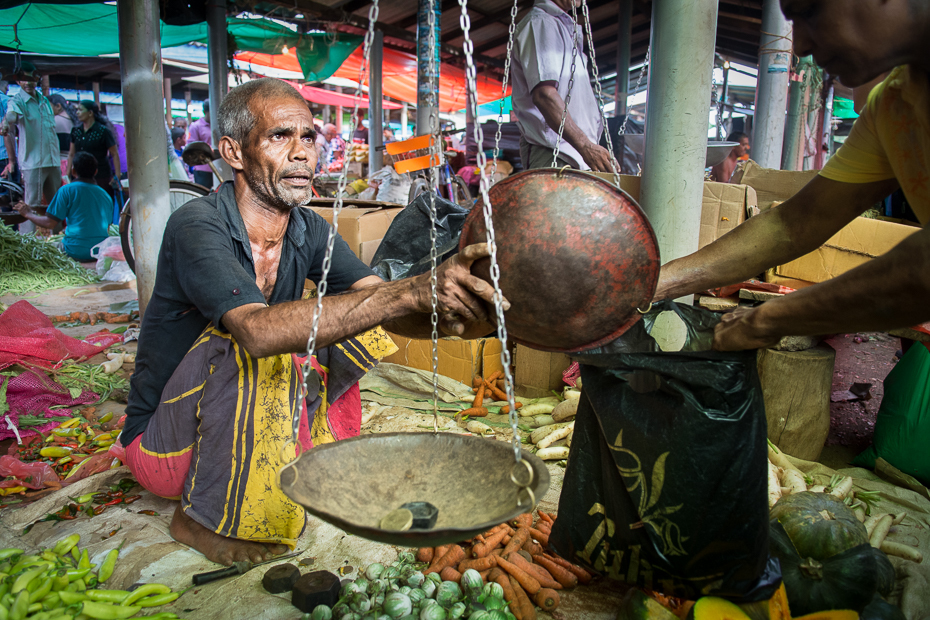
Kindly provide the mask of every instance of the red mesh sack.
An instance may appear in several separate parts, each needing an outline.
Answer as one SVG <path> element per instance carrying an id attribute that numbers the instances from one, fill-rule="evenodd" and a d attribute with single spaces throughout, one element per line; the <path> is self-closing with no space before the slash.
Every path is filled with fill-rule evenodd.
<path id="1" fill-rule="evenodd" d="M 27 369 L 19 375 L 11 378 L 0 377 L 0 392 L 6 382 L 6 399 L 9 409 L 0 420 L 0 440 L 15 437 L 17 433 L 10 426 L 16 426 L 20 439 L 33 436 L 40 432 L 44 433 L 60 425 L 63 419 L 61 410 L 52 410 L 52 406 L 72 407 L 96 402 L 100 398 L 97 394 L 87 389 L 83 390 L 76 398 L 71 395 L 70 391 L 53 380 L 43 372 L 35 369 Z M 56 419 L 50 419 L 48 424 L 25 428 L 19 427 L 19 415 L 30 415 Z"/>

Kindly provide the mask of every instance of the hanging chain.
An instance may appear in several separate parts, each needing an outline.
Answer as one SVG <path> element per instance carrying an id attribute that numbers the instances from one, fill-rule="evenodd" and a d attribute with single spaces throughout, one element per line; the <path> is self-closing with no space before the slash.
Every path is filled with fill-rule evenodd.
<path id="1" fill-rule="evenodd" d="M 500 287 L 500 274 L 492 215 L 492 207 L 488 193 L 490 182 L 485 170 L 486 158 L 483 150 L 479 149 L 477 155 L 478 171 L 480 175 L 479 189 L 483 205 L 483 213 L 487 234 L 487 241 L 490 252 L 490 274 L 494 291 L 493 298 L 498 335 L 502 343 L 501 360 L 505 377 L 505 387 L 509 409 L 509 420 L 513 434 L 513 448 L 515 459 L 518 464 L 522 461 L 522 454 L 513 386 L 513 377 L 510 369 L 511 361 L 503 307 L 503 294 Z M 476 77 L 476 69 L 473 58 L 474 46 L 470 36 L 470 20 L 467 10 L 467 0 L 457 0 L 462 10 L 460 23 L 464 36 L 463 48 L 466 59 L 466 68 L 467 90 L 477 94 Z M 479 145 L 483 143 L 483 129 L 477 121 L 474 125 L 474 138 Z M 470 104 L 477 119 L 477 98 L 473 97 Z"/>
<path id="2" fill-rule="evenodd" d="M 718 141 L 724 138 L 722 134 L 723 125 L 722 110 L 722 106 L 726 103 L 721 99 L 721 95 L 718 90 L 718 85 L 713 71 L 717 68 L 715 66 L 712 72 L 712 104 L 716 110 L 716 132 Z"/>
<path id="3" fill-rule="evenodd" d="M 338 227 L 338 216 L 342 208 L 347 184 L 347 167 L 344 163 L 339 179 L 333 211 L 332 226 L 329 232 L 326 251 L 323 262 L 321 275 L 317 288 L 317 297 L 312 318 L 311 330 L 306 349 L 306 358 L 301 365 L 302 378 L 300 399 L 296 402 L 292 425 L 292 437 L 288 443 L 293 443 L 297 449 L 302 406 L 308 395 L 308 377 L 314 370 L 311 362 L 316 346 L 320 319 L 322 312 L 322 301 L 327 289 L 327 278 L 332 265 L 332 259 Z M 377 21 L 379 11 L 378 0 L 374 0 L 368 14 L 369 24 L 364 40 L 363 61 L 359 67 L 358 84 L 355 98 L 350 131 L 357 129 L 359 104 L 363 95 L 363 81 L 368 69 L 371 47 L 374 36 L 374 26 Z"/>
<path id="4" fill-rule="evenodd" d="M 498 116 L 493 160 L 491 174 L 492 178 L 497 171 L 498 160 L 500 152 L 500 142 L 502 134 L 502 129 L 504 109 L 504 101 L 506 94 L 512 58 L 512 52 L 518 6 L 519 0 L 515 0 L 511 9 L 511 19 L 509 27 L 504 72 L 502 84 L 502 90 L 499 115 Z M 483 145 L 478 145 L 478 149 L 482 149 Z M 478 120 L 476 115 L 475 121 L 477 124 Z M 477 104 L 475 107 L 477 112 Z"/>
<path id="5" fill-rule="evenodd" d="M 430 109 L 429 122 L 430 144 L 429 153 L 430 203 L 429 207 L 430 221 L 430 235 L 431 245 L 430 250 L 431 324 L 433 408 L 433 422 L 434 432 L 438 432 L 438 305 L 438 274 L 436 194 L 438 186 L 438 164 L 440 135 L 438 121 L 438 79 L 434 82 L 437 70 L 435 59 L 435 52 L 437 44 L 435 37 L 435 20 L 434 3 L 438 0 L 430 0 L 428 12 L 429 88 L 428 104 Z"/>
<path id="6" fill-rule="evenodd" d="M 640 71 L 636 84 L 633 90 L 637 92 L 641 85 L 647 70 L 650 61 L 651 45 L 647 47 L 647 49 L 643 64 Z M 624 119 L 618 132 L 618 136 L 622 138 L 625 134 L 627 124 L 629 117 L 629 109 L 624 116 Z M 617 80 L 619 89 L 619 81 L 621 78 L 618 72 Z M 624 79 L 628 79 L 628 76 L 624 76 Z"/>
<path id="7" fill-rule="evenodd" d="M 572 3 L 572 50 L 568 90 L 564 101 L 565 105 L 563 109 L 553 156 L 552 167 L 554 168 L 558 166 L 558 159 L 564 128 L 566 121 L 573 86 L 576 67 L 577 47 L 577 12 L 573 1 Z"/>
<path id="8" fill-rule="evenodd" d="M 602 88 L 599 79 L 599 73 L 596 61 L 593 36 L 591 28 L 590 19 L 587 0 L 582 0 L 582 9 L 584 20 L 584 24 L 590 52 L 589 58 L 592 69 L 596 94 L 596 98 L 600 113 L 608 150 L 610 154 L 610 159 L 615 185 L 620 187 L 620 173 L 619 164 L 615 156 L 611 136 L 608 127 L 606 113 L 604 107 Z"/>

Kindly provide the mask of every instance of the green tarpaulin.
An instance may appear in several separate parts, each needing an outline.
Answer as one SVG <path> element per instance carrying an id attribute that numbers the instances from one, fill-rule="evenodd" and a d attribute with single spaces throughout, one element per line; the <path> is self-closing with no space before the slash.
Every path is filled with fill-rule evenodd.
<path id="1" fill-rule="evenodd" d="M 28 4 L 12 8 L 0 10 L 0 45 L 26 52 L 80 56 L 96 56 L 119 52 L 117 9 L 116 5 L 100 4 Z M 300 34 L 270 20 L 227 18 L 227 30 L 234 37 L 238 50 L 280 54 L 284 46 L 295 49 L 306 80 L 319 81 L 330 77 L 363 40 L 360 36 L 340 34 L 337 38 L 327 33 Z M 183 26 L 172 26 L 161 23 L 161 47 L 170 47 L 196 42 L 206 43 L 208 36 L 206 23 Z"/>

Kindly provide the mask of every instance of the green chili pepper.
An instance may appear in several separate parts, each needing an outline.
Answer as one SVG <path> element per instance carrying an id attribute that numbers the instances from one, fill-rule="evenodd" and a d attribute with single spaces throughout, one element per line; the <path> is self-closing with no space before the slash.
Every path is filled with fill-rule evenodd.
<path id="1" fill-rule="evenodd" d="M 113 549 L 108 553 L 97 574 L 98 581 L 102 583 L 106 582 L 108 578 L 112 575 L 119 552 L 119 546 L 118 548 Z"/>
<path id="2" fill-rule="evenodd" d="M 121 603 L 130 595 L 130 591 L 120 590 L 104 590 L 90 589 L 84 593 L 87 599 L 98 602 Z"/>
<path id="3" fill-rule="evenodd" d="M 149 595 L 162 595 L 171 593 L 171 589 L 166 586 L 161 584 L 154 583 L 152 584 L 144 584 L 133 591 L 122 603 L 123 605 L 128 606 L 132 605 L 137 601 Z"/>
<path id="4" fill-rule="evenodd" d="M 138 600 L 137 604 L 143 608 L 163 605 L 174 601 L 180 596 L 180 592 L 170 592 L 168 593 L 155 595 L 146 597 Z"/>
<path id="5" fill-rule="evenodd" d="M 80 540 L 80 534 L 73 534 L 57 542 L 52 551 L 57 555 L 60 556 L 72 551 L 76 546 Z"/>
<path id="6" fill-rule="evenodd" d="M 129 618 L 140 611 L 142 607 L 136 606 L 122 606 L 105 603 L 90 601 L 83 601 L 81 612 L 92 618 L 100 620 L 120 620 Z"/>

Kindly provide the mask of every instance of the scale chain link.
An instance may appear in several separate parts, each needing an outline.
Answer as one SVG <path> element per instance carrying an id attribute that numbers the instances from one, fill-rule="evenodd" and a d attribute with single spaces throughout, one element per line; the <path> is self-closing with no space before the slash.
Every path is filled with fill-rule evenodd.
<path id="1" fill-rule="evenodd" d="M 436 194 L 439 185 L 438 172 L 439 143 L 441 139 L 437 117 L 438 103 L 438 79 L 434 85 L 436 76 L 435 51 L 437 43 L 435 37 L 435 0 L 430 0 L 428 13 L 429 85 L 428 103 L 430 110 L 429 121 L 430 143 L 429 153 L 430 203 L 429 209 L 430 217 L 430 233 L 431 247 L 430 251 L 431 323 L 431 338 L 433 405 L 433 423 L 434 433 L 438 433 L 438 325 L 439 321 L 438 308 L 438 278 L 437 231 Z"/>
<path id="2" fill-rule="evenodd" d="M 620 173 L 619 164 L 615 156 L 611 136 L 608 127 L 608 123 L 604 106 L 602 89 L 599 78 L 599 72 L 596 60 L 593 37 L 587 0 L 582 0 L 582 9 L 584 20 L 584 25 L 589 46 L 590 54 L 589 58 L 592 69 L 595 87 L 597 101 L 603 125 L 605 138 L 610 155 L 610 159 L 615 185 L 620 188 Z M 574 4 L 573 6 L 573 16 L 575 13 Z"/>
<path id="3" fill-rule="evenodd" d="M 504 101 L 506 94 L 512 58 L 512 52 L 518 6 L 519 0 L 515 0 L 511 9 L 511 19 L 509 27 L 504 71 L 502 83 L 502 92 L 495 139 L 494 155 L 491 173 L 492 178 L 496 174 L 500 150 L 500 142 L 502 135 L 502 129 L 504 109 Z M 478 123 L 477 115 L 473 122 Z M 478 145 L 479 150 L 483 145 Z"/>
<path id="4" fill-rule="evenodd" d="M 571 95 L 573 88 L 576 67 L 577 47 L 577 16 L 574 3 L 572 3 L 572 50 L 568 90 L 564 101 L 565 105 L 562 112 L 557 138 L 555 145 L 552 166 L 554 168 L 558 167 L 558 158 L 568 111 Z"/>
<path id="5" fill-rule="evenodd" d="M 513 434 L 513 448 L 515 460 L 518 465 L 523 460 L 513 385 L 513 377 L 510 369 L 511 358 L 508 346 L 508 338 L 503 309 L 503 294 L 500 287 L 500 274 L 492 215 L 492 205 L 488 194 L 489 180 L 485 167 L 487 160 L 483 150 L 479 148 L 477 155 L 478 171 L 480 175 L 479 190 L 483 205 L 483 217 L 486 225 L 491 267 L 490 274 L 494 291 L 493 301 L 497 323 L 498 337 L 502 343 L 501 360 L 505 377 L 505 386 L 509 411 L 509 420 Z M 462 11 L 460 22 L 464 37 L 463 49 L 466 57 L 466 70 L 467 90 L 476 93 L 476 68 L 474 64 L 474 46 L 470 36 L 470 20 L 467 9 L 467 0 L 458 0 Z M 480 123 L 474 122 L 474 137 L 478 145 L 483 144 L 483 131 Z M 477 98 L 472 96 L 470 103 L 477 120 Z"/>
<path id="6" fill-rule="evenodd" d="M 651 46 L 648 46 L 642 66 L 635 86 L 633 90 L 637 92 L 641 85 L 648 67 L 650 60 Z M 624 115 L 624 119 L 618 132 L 618 137 L 622 138 L 625 134 L 627 123 L 630 116 L 628 112 Z M 618 73 L 617 80 L 621 79 Z"/>
<path id="7" fill-rule="evenodd" d="M 338 229 L 338 216 L 342 208 L 347 184 L 347 165 L 344 164 L 339 178 L 336 199 L 334 204 L 332 225 L 327 238 L 327 245 L 320 278 L 317 288 L 317 298 L 312 317 L 311 329 L 306 348 L 306 358 L 301 365 L 301 392 L 293 415 L 291 443 L 297 447 L 302 406 L 308 395 L 307 383 L 309 375 L 313 370 L 311 360 L 316 347 L 320 319 L 322 312 L 322 301 L 327 289 L 327 279 L 332 263 L 332 257 Z M 364 40 L 363 49 L 363 61 L 359 67 L 358 86 L 355 97 L 351 128 L 353 132 L 357 127 L 359 106 L 363 92 L 363 81 L 368 68 L 371 48 L 374 37 L 374 26 L 378 19 L 379 9 L 378 0 L 373 0 L 368 16 L 369 24 Z"/>

